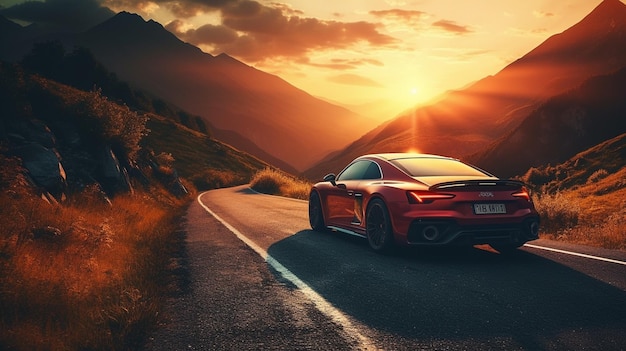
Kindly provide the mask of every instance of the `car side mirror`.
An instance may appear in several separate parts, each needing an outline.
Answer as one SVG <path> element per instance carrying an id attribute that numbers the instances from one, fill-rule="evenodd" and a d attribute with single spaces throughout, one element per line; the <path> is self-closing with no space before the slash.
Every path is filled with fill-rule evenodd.
<path id="1" fill-rule="evenodd" d="M 323 180 L 326 181 L 330 182 L 333 186 L 335 186 L 337 185 L 336 180 L 336 175 L 333 173 L 331 173 L 324 176 Z"/>

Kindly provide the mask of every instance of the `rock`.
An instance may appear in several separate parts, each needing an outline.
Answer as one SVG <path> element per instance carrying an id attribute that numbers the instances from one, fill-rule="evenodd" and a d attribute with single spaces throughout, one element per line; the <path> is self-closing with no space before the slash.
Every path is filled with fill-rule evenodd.
<path id="1" fill-rule="evenodd" d="M 22 163 L 37 186 L 44 188 L 48 192 L 57 197 L 61 196 L 66 188 L 67 182 L 65 171 L 55 151 L 47 148 L 40 144 L 31 142 L 14 148 L 14 153 L 22 159 Z"/>
<path id="2" fill-rule="evenodd" d="M 127 170 L 125 168 L 121 167 L 118 158 L 110 147 L 111 146 L 105 146 L 101 155 L 100 164 L 100 183 L 107 194 L 114 194 L 121 191 L 133 192 L 133 190 Z"/>
<path id="3" fill-rule="evenodd" d="M 26 138 L 31 141 L 39 144 L 49 149 L 54 149 L 56 146 L 56 139 L 54 135 L 45 123 L 39 120 L 29 120 L 29 127 L 26 133 Z"/>
<path id="4" fill-rule="evenodd" d="M 61 230 L 55 227 L 49 226 L 44 226 L 46 227 L 32 228 L 31 232 L 33 239 L 38 240 L 36 239 L 51 240 L 56 240 L 61 237 Z"/>

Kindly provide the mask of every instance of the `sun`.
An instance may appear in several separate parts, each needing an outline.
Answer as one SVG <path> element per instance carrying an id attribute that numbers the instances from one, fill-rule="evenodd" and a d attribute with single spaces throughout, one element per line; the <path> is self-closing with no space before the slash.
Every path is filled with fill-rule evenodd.
<path id="1" fill-rule="evenodd" d="M 411 87 L 409 91 L 410 95 L 415 96 L 418 94 L 418 89 L 415 87 Z"/>

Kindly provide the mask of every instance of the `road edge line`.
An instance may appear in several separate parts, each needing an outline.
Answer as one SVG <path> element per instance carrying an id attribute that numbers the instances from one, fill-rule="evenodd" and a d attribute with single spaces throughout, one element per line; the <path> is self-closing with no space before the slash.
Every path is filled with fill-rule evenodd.
<path id="1" fill-rule="evenodd" d="M 626 262 L 607 258 L 591 255 L 574 252 L 563 250 L 557 249 L 541 246 L 530 244 L 526 244 L 523 246 L 538 249 L 555 252 L 565 254 L 591 259 L 622 265 L 626 265 Z"/>
<path id="2" fill-rule="evenodd" d="M 280 273 L 282 277 L 293 284 L 306 296 L 310 299 L 318 310 L 336 323 L 342 326 L 344 331 L 348 337 L 356 339 L 359 350 L 377 350 L 373 343 L 354 326 L 347 316 L 320 295 L 288 269 L 270 255 L 262 248 L 248 238 L 227 222 L 220 217 L 201 201 L 201 196 L 208 192 L 203 192 L 197 196 L 198 203 L 211 215 L 260 256 L 275 270 Z"/>

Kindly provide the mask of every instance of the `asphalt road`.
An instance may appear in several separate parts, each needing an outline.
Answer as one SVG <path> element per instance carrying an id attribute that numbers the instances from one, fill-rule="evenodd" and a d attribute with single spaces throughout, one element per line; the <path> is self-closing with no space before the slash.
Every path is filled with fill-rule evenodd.
<path id="1" fill-rule="evenodd" d="M 189 209 L 186 220 L 187 247 L 184 259 L 185 277 L 189 282 L 184 293 L 172 298 L 163 326 L 152 338 L 146 350 L 349 350 L 372 349 L 395 350 L 626 350 L 626 253 L 541 240 L 531 242 L 513 255 L 501 255 L 485 246 L 463 250 L 441 249 L 402 249 L 389 256 L 371 252 L 364 239 L 343 234 L 314 232 L 308 227 L 307 202 L 254 193 L 247 186 L 204 192 Z"/>

